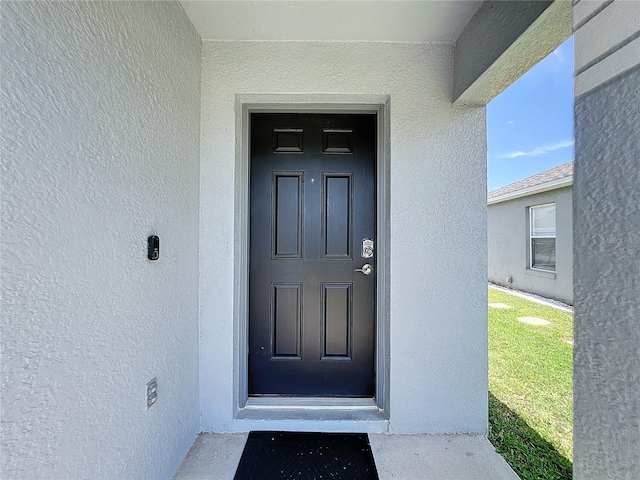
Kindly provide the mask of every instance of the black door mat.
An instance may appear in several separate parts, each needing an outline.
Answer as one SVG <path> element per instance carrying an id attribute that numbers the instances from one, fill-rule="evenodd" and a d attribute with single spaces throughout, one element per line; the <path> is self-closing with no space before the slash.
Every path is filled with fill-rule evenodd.
<path id="1" fill-rule="evenodd" d="M 253 432 L 249 434 L 234 480 L 319 480 L 323 479 L 334 480 L 379 480 L 367 434 L 317 433 L 287 432 Z"/>

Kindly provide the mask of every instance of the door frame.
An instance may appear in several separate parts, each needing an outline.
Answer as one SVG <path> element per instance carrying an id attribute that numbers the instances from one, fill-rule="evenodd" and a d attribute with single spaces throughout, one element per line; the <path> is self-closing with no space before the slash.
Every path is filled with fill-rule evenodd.
<path id="1" fill-rule="evenodd" d="M 331 409 L 369 409 L 373 407 L 387 419 L 389 411 L 390 283 L 389 279 L 390 263 L 390 97 L 386 95 L 287 94 L 237 94 L 235 99 L 236 139 L 235 149 L 234 248 L 234 418 L 243 418 L 243 412 L 256 407 L 263 411 L 280 406 L 314 409 L 317 415 L 318 408 L 326 408 L 326 419 L 331 421 Z M 338 399 L 320 398 L 311 401 L 305 397 L 288 397 L 284 403 L 282 397 L 248 403 L 249 279 L 250 153 L 250 116 L 254 112 L 277 113 L 377 114 L 377 131 L 376 188 L 377 194 L 376 299 L 375 397 L 373 402 L 343 398 Z"/>

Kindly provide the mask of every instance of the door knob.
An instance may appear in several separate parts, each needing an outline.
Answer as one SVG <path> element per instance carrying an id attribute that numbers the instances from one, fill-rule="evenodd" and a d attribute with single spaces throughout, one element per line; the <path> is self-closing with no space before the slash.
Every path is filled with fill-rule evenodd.
<path id="1" fill-rule="evenodd" d="M 361 272 L 365 275 L 369 275 L 373 272 L 373 268 L 372 265 L 368 264 L 364 264 L 362 268 L 356 269 L 354 270 L 357 272 Z"/>

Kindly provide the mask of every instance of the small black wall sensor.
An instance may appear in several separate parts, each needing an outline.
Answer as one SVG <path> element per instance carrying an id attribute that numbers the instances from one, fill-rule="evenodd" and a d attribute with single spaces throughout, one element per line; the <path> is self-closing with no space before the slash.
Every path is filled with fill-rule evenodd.
<path id="1" fill-rule="evenodd" d="M 148 259 L 154 261 L 159 259 L 159 237 L 154 235 L 148 237 Z"/>

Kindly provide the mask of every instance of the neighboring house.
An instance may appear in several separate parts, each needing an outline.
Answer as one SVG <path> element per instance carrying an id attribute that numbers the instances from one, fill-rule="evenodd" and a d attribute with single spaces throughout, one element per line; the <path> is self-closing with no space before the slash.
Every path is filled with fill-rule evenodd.
<path id="1" fill-rule="evenodd" d="M 628 472 L 637 456 L 637 410 L 617 402 L 640 397 L 633 324 L 637 310 L 636 245 L 630 241 L 597 249 L 602 232 L 623 238 L 638 204 L 638 113 L 637 2 L 493 2 L 313 2 L 0 2 L 2 143 L 2 327 L 1 478 L 171 478 L 200 431 L 239 432 L 255 429 L 380 432 L 394 434 L 487 433 L 487 378 L 486 131 L 485 104 L 571 35 L 572 11 L 576 19 L 576 210 L 578 216 L 576 304 L 576 388 L 585 385 L 577 399 L 576 466 L 583 471 Z M 288 376 L 279 368 L 308 360 L 310 375 Z M 147 237 L 159 236 L 159 259 L 147 260 Z M 146 382 L 157 377 L 157 401 L 148 409 Z M 342 380 L 334 387 L 323 378 L 323 364 Z M 253 382 L 263 369 L 273 382 L 266 386 Z M 303 397 L 307 385 L 328 397 Z M 612 434 L 602 422 L 613 417 L 619 430 Z M 596 388 L 588 388 L 584 373 L 597 377 Z M 273 387 L 278 395 L 255 396 Z M 631 367 L 626 375 L 616 365 Z"/>
<path id="2" fill-rule="evenodd" d="M 572 202 L 573 162 L 569 162 L 490 192 L 488 196 L 487 224 L 488 230 L 488 277 L 490 282 L 573 304 L 573 206 Z"/>

